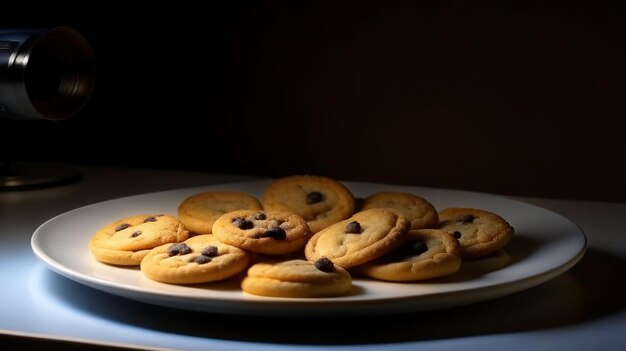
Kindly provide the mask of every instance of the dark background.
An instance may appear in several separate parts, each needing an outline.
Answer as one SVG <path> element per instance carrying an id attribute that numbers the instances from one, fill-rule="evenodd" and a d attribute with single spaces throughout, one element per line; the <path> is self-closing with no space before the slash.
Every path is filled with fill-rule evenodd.
<path id="1" fill-rule="evenodd" d="M 608 1 L 530 2 L 313 1 L 207 2 L 202 7 L 181 1 L 164 6 L 90 2 L 42 4 L 25 2 L 5 5 L 0 28 L 67 25 L 80 31 L 92 45 L 97 61 L 97 86 L 86 108 L 73 118 L 61 122 L 0 120 L 0 156 L 5 159 L 275 176 L 308 173 L 344 179 L 475 190 L 502 194 L 617 201 L 626 201 L 626 120 L 625 9 Z"/>

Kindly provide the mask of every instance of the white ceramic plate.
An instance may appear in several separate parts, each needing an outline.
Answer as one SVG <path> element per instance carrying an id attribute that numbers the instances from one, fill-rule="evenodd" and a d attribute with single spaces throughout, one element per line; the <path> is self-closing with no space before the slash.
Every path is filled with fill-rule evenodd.
<path id="1" fill-rule="evenodd" d="M 473 192 L 364 183 L 345 182 L 355 196 L 363 198 L 377 191 L 409 191 L 428 200 L 438 209 L 449 207 L 474 207 L 498 213 L 515 228 L 515 237 L 507 248 L 513 263 L 498 270 L 479 275 L 458 274 L 445 279 L 416 283 L 392 283 L 358 278 L 354 278 L 354 288 L 348 296 L 329 298 L 277 298 L 254 296 L 243 293 L 235 281 L 189 286 L 168 285 L 149 280 L 136 268 L 122 268 L 103 264 L 93 259 L 88 250 L 88 241 L 96 230 L 117 219 L 135 214 L 154 213 L 176 214 L 178 204 L 192 194 L 209 190 L 230 190 L 247 192 L 260 198 L 268 180 L 174 190 L 121 198 L 79 208 L 51 219 L 43 224 L 35 231 L 31 242 L 34 253 L 53 270 L 71 279 L 94 288 L 139 301 L 177 308 L 231 314 L 321 316 L 328 315 L 361 315 L 429 310 L 472 303 L 502 296 L 535 286 L 556 277 L 570 268 L 585 254 L 586 237 L 579 227 L 567 218 L 542 208 L 501 196 Z"/>

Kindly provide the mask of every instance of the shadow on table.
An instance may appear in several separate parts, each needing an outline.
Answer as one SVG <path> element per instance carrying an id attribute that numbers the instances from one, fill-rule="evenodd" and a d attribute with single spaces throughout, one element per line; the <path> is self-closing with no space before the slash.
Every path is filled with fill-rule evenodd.
<path id="1" fill-rule="evenodd" d="M 432 311 L 397 315 L 378 315 L 373 318 L 353 317 L 314 318 L 237 316 L 212 314 L 174 309 L 136 302 L 87 287 L 48 271 L 43 286 L 47 287 L 51 296 L 66 304 L 97 316 L 139 327 L 171 333 L 219 339 L 287 344 L 336 344 L 387 343 L 454 338 L 481 335 L 533 330 L 571 325 L 617 312 L 626 307 L 626 286 L 619 278 L 626 269 L 626 260 L 598 250 L 589 249 L 581 261 L 566 273 L 542 285 L 501 298 L 465 306 Z"/>

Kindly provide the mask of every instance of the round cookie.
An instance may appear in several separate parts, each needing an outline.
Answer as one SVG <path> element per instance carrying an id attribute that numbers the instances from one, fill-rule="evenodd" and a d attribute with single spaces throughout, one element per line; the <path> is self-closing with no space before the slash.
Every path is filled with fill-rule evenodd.
<path id="1" fill-rule="evenodd" d="M 276 179 L 271 182 L 265 190 L 262 201 L 264 208 L 269 211 L 285 211 L 294 213 L 304 218 L 307 222 L 312 232 L 315 233 L 341 220 L 348 218 L 355 212 L 355 200 L 353 195 L 342 183 L 327 177 L 308 175 L 298 175 Z"/>
<path id="2" fill-rule="evenodd" d="M 256 253 L 272 255 L 279 255 L 293 253 L 303 248 L 311 235 L 310 228 L 303 218 L 295 214 L 287 212 L 240 210 L 227 213 L 218 218 L 213 227 L 213 233 L 217 239 L 225 243 Z"/>
<path id="3" fill-rule="evenodd" d="M 374 261 L 367 263 L 360 268 L 360 272 L 372 278 L 389 281 L 414 281 L 435 278 L 450 275 L 458 271 L 461 266 L 460 248 L 458 243 L 451 233 L 445 231 L 433 229 L 422 229 L 420 230 L 413 230 L 409 232 L 403 244 L 390 253 Z"/>
<path id="4" fill-rule="evenodd" d="M 180 221 L 185 225 L 188 230 L 200 234 L 207 234 L 212 233 L 212 227 L 215 221 L 223 214 L 237 210 L 262 210 L 262 203 L 255 197 L 246 193 L 238 192 L 212 191 L 195 194 L 182 201 L 178 208 L 178 213 Z"/>
<path id="5" fill-rule="evenodd" d="M 264 262 L 258 263 L 249 268 L 248 274 L 241 283 L 242 290 L 248 293 L 256 295 L 279 297 L 302 297 L 306 298 L 317 297 L 337 296 L 346 294 L 352 286 L 352 278 L 346 270 L 334 264 L 329 259 L 321 259 L 314 263 L 304 260 L 293 260 L 278 262 Z"/>
<path id="6" fill-rule="evenodd" d="M 227 279 L 243 271 L 251 261 L 251 254 L 241 249 L 221 242 L 209 234 L 205 234 L 192 237 L 181 243 L 168 244 L 162 245 L 151 250 L 142 261 L 140 267 L 143 274 L 152 280 L 172 284 L 191 284 L 211 282 Z"/>
<path id="7" fill-rule="evenodd" d="M 438 222 L 438 213 L 434 206 L 429 202 L 423 198 L 413 194 L 404 192 L 378 192 L 367 197 L 364 201 L 362 209 L 377 208 L 390 208 L 396 210 L 402 215 L 411 221 L 411 229 L 435 228 Z"/>
<path id="8" fill-rule="evenodd" d="M 305 247 L 305 255 L 308 260 L 313 262 L 325 256 L 337 265 L 345 268 L 354 267 L 370 261 L 387 254 L 400 244 L 402 239 L 408 232 L 411 223 L 404 217 L 399 215 L 393 210 L 378 208 L 374 208 L 356 213 L 350 218 L 334 224 L 313 235 Z"/>
<path id="9" fill-rule="evenodd" d="M 103 227 L 92 236 L 89 243 L 89 250 L 96 259 L 102 262 L 118 265 L 139 265 L 141 261 L 148 253 L 152 249 L 163 244 L 180 242 L 185 240 L 189 237 L 189 233 L 181 222 L 173 216 L 165 215 L 151 215 L 147 214 L 133 216 L 120 219 Z"/>
<path id="10" fill-rule="evenodd" d="M 469 208 L 448 208 L 439 212 L 439 221 L 438 228 L 444 230 L 451 232 L 459 242 L 461 247 L 461 258 L 475 258 L 485 256 L 503 247 L 513 238 L 514 232 L 514 228 L 505 220 L 497 214 L 484 210 Z"/>

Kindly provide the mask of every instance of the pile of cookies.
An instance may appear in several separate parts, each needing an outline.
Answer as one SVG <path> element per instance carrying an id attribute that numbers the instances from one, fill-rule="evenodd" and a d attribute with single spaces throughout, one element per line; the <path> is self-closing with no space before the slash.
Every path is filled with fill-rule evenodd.
<path id="1" fill-rule="evenodd" d="M 218 191 L 198 193 L 180 201 L 177 216 L 151 214 L 135 215 L 117 220 L 98 230 L 90 240 L 89 249 L 95 259 L 108 264 L 140 267 L 141 272 L 150 279 L 171 284 L 194 284 L 239 278 L 242 291 L 256 295 L 286 297 L 309 297 L 340 296 L 348 293 L 352 286 L 352 276 L 358 275 L 385 281 L 416 281 L 454 275 L 464 263 L 506 257 L 505 245 L 513 238 L 514 231 L 507 221 L 495 213 L 473 208 L 449 208 L 438 211 L 427 200 L 412 193 L 396 192 L 379 192 L 366 197 L 358 207 L 357 199 L 341 182 L 325 176 L 299 175 L 276 179 L 267 186 L 261 200 L 247 193 Z"/>

